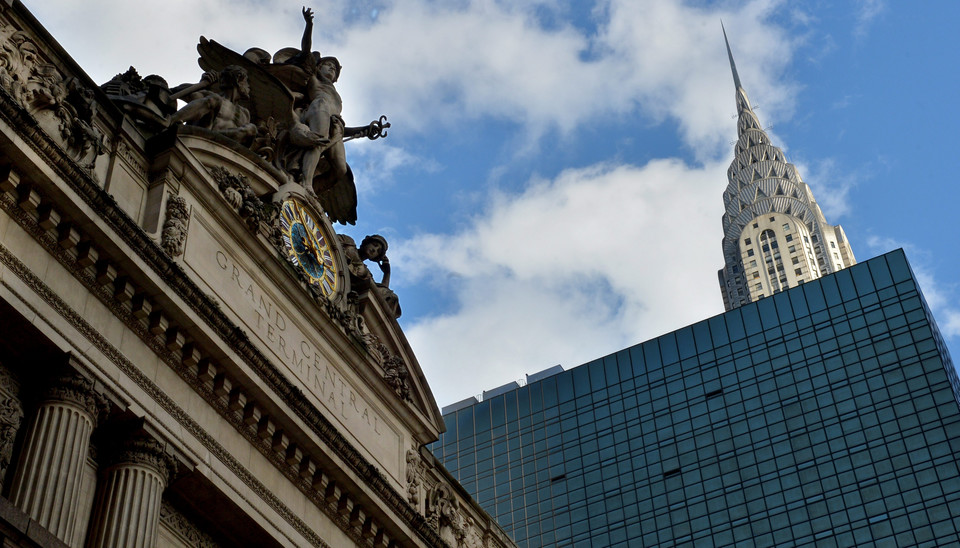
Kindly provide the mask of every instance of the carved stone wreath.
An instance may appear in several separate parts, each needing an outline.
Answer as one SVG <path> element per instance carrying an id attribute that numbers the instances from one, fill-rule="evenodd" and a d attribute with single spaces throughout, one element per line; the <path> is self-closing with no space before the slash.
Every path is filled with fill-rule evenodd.
<path id="1" fill-rule="evenodd" d="M 184 198 L 170 194 L 168 198 L 166 212 L 166 218 L 163 227 L 161 238 L 161 245 L 166 252 L 172 257 L 176 257 L 182 254 L 186 237 L 189 217 L 188 207 Z"/>
<path id="2" fill-rule="evenodd" d="M 210 171 L 220 191 L 230 205 L 246 223 L 248 228 L 253 232 L 258 232 L 261 221 L 267 220 L 264 204 L 254 191 L 248 182 L 245 175 L 239 174 L 232 174 L 220 166 L 214 166 Z"/>

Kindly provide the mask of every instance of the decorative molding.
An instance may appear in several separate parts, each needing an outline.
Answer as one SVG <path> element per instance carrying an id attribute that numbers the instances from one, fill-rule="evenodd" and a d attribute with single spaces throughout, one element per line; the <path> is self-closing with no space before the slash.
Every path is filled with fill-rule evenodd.
<path id="1" fill-rule="evenodd" d="M 484 548 L 487 544 L 484 533 L 477 525 L 476 521 L 471 516 L 466 516 L 464 519 L 464 534 L 462 544 L 465 548 Z"/>
<path id="2" fill-rule="evenodd" d="M 12 460 L 15 438 L 23 422 L 24 413 L 19 393 L 20 385 L 12 372 L 0 363 L 0 487 L 2 487 Z"/>
<path id="3" fill-rule="evenodd" d="M 427 500 L 427 519 L 439 534 L 441 539 L 450 546 L 457 547 L 462 547 L 465 536 L 463 524 L 463 518 L 459 510 L 459 503 L 450 486 L 441 481 L 430 493 Z"/>
<path id="4" fill-rule="evenodd" d="M 163 226 L 161 238 L 161 245 L 166 252 L 172 257 L 177 257 L 183 254 L 189 219 L 189 212 L 186 200 L 182 197 L 171 194 L 169 194 L 166 206 L 166 218 Z"/>
<path id="5" fill-rule="evenodd" d="M 126 140 L 119 138 L 117 144 L 117 153 L 128 165 L 132 166 L 138 175 L 146 181 L 148 177 L 148 172 L 146 167 L 140 159 L 140 155 L 128 144 Z"/>
<path id="6" fill-rule="evenodd" d="M 261 221 L 265 220 L 266 214 L 263 202 L 256 194 L 243 174 L 231 174 L 224 168 L 220 166 L 210 167 L 210 172 L 217 184 L 220 191 L 230 205 L 244 220 L 250 230 L 256 234 L 259 230 Z"/>
<path id="7" fill-rule="evenodd" d="M 384 380 L 401 400 L 413 403 L 409 381 L 410 377 L 409 370 L 404 359 L 400 356 L 392 354 L 386 345 L 375 335 L 371 333 L 364 333 L 363 340 L 371 356 L 384 370 Z"/>
<path id="8" fill-rule="evenodd" d="M 246 416 L 231 409 L 229 400 L 214 398 L 206 383 L 184 367 L 188 353 L 171 351 L 166 344 L 166 338 L 155 336 L 150 324 L 139 321 L 136 312 L 114 299 L 113 284 L 97 284 L 95 271 L 91 268 L 79 268 L 76 256 L 62 249 L 51 235 L 40 228 L 31 217 L 15 204 L 8 193 L 0 197 L 0 206 L 29 232 L 103 302 L 160 357 L 200 394 L 298 487 L 346 533 L 359 542 L 363 542 L 361 530 L 351 525 L 349 519 L 338 512 L 339 502 L 329 503 L 316 488 L 323 486 L 299 477 L 299 470 L 293 467 L 258 436 L 257 424 L 247 423 Z M 54 293 L 21 262 L 0 244 L 0 260 L 93 343 L 130 378 L 144 389 L 159 405 L 179 422 L 273 509 L 316 546 L 329 546 L 208 434 L 101 335 Z M 404 501 L 377 468 L 367 462 L 320 412 L 312 407 L 315 414 L 309 415 L 310 426 L 347 465 L 429 546 L 443 546 L 438 534 L 429 526 L 424 518 Z M 262 364 L 273 367 L 250 343 L 245 333 L 235 327 L 226 341 L 246 360 L 250 357 L 244 350 L 263 360 Z M 303 402 L 304 396 L 292 387 L 288 395 L 280 394 L 301 414 L 310 403 Z M 265 376 L 265 380 L 285 380 L 278 372 L 276 377 Z M 265 373 L 255 360 L 252 364 L 259 374 Z M 255 404 L 249 403 L 243 410 L 256 409 Z M 218 307 L 213 306 L 210 311 L 221 314 Z M 302 407 L 298 407 L 295 397 L 300 398 Z"/>
<path id="9" fill-rule="evenodd" d="M 114 235 L 161 277 L 171 291 L 183 299 L 206 323 L 290 408 L 369 489 L 428 545 L 443 546 L 440 537 L 394 488 L 378 469 L 371 465 L 310 401 L 255 346 L 244 332 L 229 320 L 214 300 L 202 292 L 175 261 L 137 225 L 77 162 L 44 132 L 33 117 L 14 101 L 6 89 L 0 87 L 0 119 L 18 130 L 25 143 L 89 206 L 95 210 Z M 79 242 L 79 235 L 62 222 L 59 230 L 67 229 L 70 247 L 58 240 L 58 230 L 46 230 L 38 225 L 35 218 L 18 207 L 8 190 L 0 200 L 0 205 L 45 247 L 172 368 L 202 395 L 282 471 L 302 489 L 330 516 L 337 511 L 318 503 L 324 497 L 310 489 L 309 482 L 299 479 L 299 470 L 256 438 L 256 430 L 227 398 L 213 398 L 207 382 L 198 374 L 195 350 L 158 310 L 149 311 L 149 301 L 141 296 L 122 301 L 117 301 L 118 273 L 104 258 L 97 262 L 95 247 Z M 102 348 L 115 363 L 199 439 L 274 509 L 317 546 L 326 544 L 221 447 L 101 336 L 4 248 L 0 248 L 0 261 L 4 262 L 92 341 Z M 359 527 L 343 527 L 344 520 L 338 520 L 339 525 L 351 536 L 362 539 Z M 121 294 L 129 295 L 129 282 Z M 249 403 L 246 408 L 259 409 L 255 404 Z"/>
<path id="10" fill-rule="evenodd" d="M 422 483 L 423 485 L 424 464 L 419 452 L 415 447 L 406 451 L 406 461 L 407 501 L 416 508 L 420 509 Z"/>
<path id="11" fill-rule="evenodd" d="M 402 400 L 407 401 L 412 401 L 410 394 L 409 379 L 409 371 L 403 358 L 396 355 L 391 355 L 385 360 L 383 365 L 384 371 L 384 379 L 388 385 L 392 387 L 397 396 Z"/>
<path id="12" fill-rule="evenodd" d="M 195 524 L 189 520 L 168 502 L 164 500 L 161 502 L 160 515 L 160 522 L 176 535 L 179 539 L 192 548 L 221 548 L 211 536 L 197 528 Z"/>
<path id="13" fill-rule="evenodd" d="M 52 307 L 124 373 L 151 397 L 163 410 L 169 414 L 246 485 L 284 519 L 315 546 L 321 548 L 330 548 L 323 540 L 238 461 L 171 398 L 157 386 L 104 337 L 54 293 L 5 247 L 0 244 L 0 263 L 4 264 Z M 164 350 L 160 343 L 147 343 L 169 365 L 173 366 L 173 353 Z M 15 289 L 4 282 L 0 281 L 9 291 L 17 294 Z M 237 495 L 250 505 L 255 504 L 241 494 Z M 59 336 L 66 337 L 65 333 L 51 326 Z M 28 305 L 31 311 L 37 315 L 41 312 Z M 198 388 L 194 381 L 191 386 Z"/>

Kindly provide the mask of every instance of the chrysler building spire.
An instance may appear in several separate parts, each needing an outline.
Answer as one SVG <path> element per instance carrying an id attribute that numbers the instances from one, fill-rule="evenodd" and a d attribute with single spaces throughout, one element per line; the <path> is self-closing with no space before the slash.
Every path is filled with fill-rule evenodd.
<path id="1" fill-rule="evenodd" d="M 724 235 L 722 242 L 725 265 L 718 273 L 725 309 L 729 310 L 855 264 L 856 260 L 841 227 L 828 224 L 808 187 L 802 180 L 794 164 L 787 163 L 780 148 L 773 146 L 755 114 L 740 80 L 726 33 L 723 28 L 724 37 L 734 81 L 738 116 L 738 135 L 733 160 L 727 172 L 728 185 L 723 195 L 725 210 L 722 220 Z"/>

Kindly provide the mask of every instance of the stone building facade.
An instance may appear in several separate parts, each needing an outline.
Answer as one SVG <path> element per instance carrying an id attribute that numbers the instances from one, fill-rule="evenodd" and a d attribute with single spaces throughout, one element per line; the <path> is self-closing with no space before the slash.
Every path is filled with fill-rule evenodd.
<path id="1" fill-rule="evenodd" d="M 101 90 L 19 2 L 0 3 L 0 537 L 4 546 L 183 547 L 245 546 L 508 547 L 514 543 L 424 449 L 445 427 L 433 397 L 398 323 L 389 292 L 371 282 L 353 241 L 337 236 L 316 193 L 295 182 L 267 156 L 268 146 L 242 145 L 222 133 L 201 127 L 170 125 L 166 86 L 150 87 L 134 76 Z M 260 126 L 257 139 L 272 136 Z"/>
<path id="2" fill-rule="evenodd" d="M 842 227 L 827 222 L 811 191 L 793 164 L 787 162 L 781 149 L 773 145 L 754 112 L 740 80 L 728 41 L 727 48 L 735 85 L 738 120 L 738 134 L 734 158 L 727 172 L 729 183 L 723 195 L 725 210 L 722 220 L 724 235 L 722 243 L 725 265 L 718 273 L 725 309 L 729 310 L 853 265 L 857 262 Z"/>

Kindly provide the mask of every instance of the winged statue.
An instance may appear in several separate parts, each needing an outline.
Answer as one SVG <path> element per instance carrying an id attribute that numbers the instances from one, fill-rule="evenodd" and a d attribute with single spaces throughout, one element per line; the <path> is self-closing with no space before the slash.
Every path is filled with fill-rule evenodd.
<path id="1" fill-rule="evenodd" d="M 342 100 L 335 87 L 342 68 L 338 60 L 311 50 L 313 11 L 304 7 L 302 13 L 306 24 L 300 49 L 284 48 L 271 57 L 267 51 L 252 47 L 242 55 L 214 41 L 201 37 L 198 47 L 200 68 L 206 72 L 200 83 L 176 91 L 175 96 L 189 101 L 174 117 L 174 121 L 197 121 L 226 113 L 231 117 L 221 122 L 222 132 L 233 138 L 251 139 L 251 147 L 306 188 L 313 189 L 332 222 L 356 224 L 357 194 L 352 171 L 346 161 L 344 142 L 359 137 L 374 139 L 385 137 L 388 124 L 385 115 L 365 126 L 347 128 L 341 116 Z M 249 132 L 251 125 L 258 128 L 254 135 Z M 223 82 L 222 74 L 231 75 Z"/>

